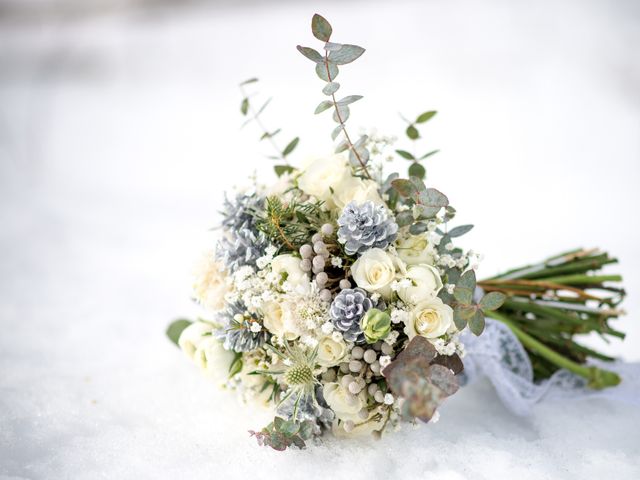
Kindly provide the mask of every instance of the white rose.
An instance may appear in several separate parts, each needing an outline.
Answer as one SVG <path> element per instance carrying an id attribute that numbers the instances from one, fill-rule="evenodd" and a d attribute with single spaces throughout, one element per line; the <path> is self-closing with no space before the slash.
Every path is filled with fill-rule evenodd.
<path id="1" fill-rule="evenodd" d="M 301 269 L 300 264 L 301 259 L 290 254 L 283 254 L 276 257 L 271 261 L 272 272 L 282 276 L 292 287 L 307 286 L 309 282 L 309 275 Z"/>
<path id="2" fill-rule="evenodd" d="M 334 382 L 325 384 L 323 390 L 323 395 L 328 405 L 335 413 L 337 418 L 343 420 L 352 420 L 356 418 L 359 411 L 367 405 L 362 395 L 355 395 L 350 392 L 339 384 Z"/>
<path id="3" fill-rule="evenodd" d="M 318 346 L 317 361 L 319 365 L 326 367 L 331 367 L 337 365 L 345 356 L 347 352 L 347 347 L 345 342 L 341 339 L 337 341 L 330 337 L 324 337 L 319 342 Z"/>
<path id="4" fill-rule="evenodd" d="M 408 234 L 400 238 L 396 242 L 396 249 L 399 256 L 407 265 L 426 264 L 433 265 L 435 261 L 434 256 L 435 253 L 434 246 L 428 242 L 428 233 L 426 232 L 419 235 L 414 235 Z"/>
<path id="5" fill-rule="evenodd" d="M 372 180 L 363 179 L 349 175 L 345 178 L 341 184 L 334 188 L 334 192 L 333 200 L 337 208 L 342 209 L 350 202 L 354 201 L 360 204 L 366 201 L 372 201 L 376 204 L 381 205 L 385 205 L 378 191 L 378 184 Z"/>
<path id="6" fill-rule="evenodd" d="M 264 327 L 271 333 L 283 339 L 289 340 L 293 340 L 299 336 L 296 325 L 291 325 L 291 321 L 293 316 L 289 310 L 289 304 L 276 302 L 268 302 L 262 305 L 263 321 Z"/>
<path id="7" fill-rule="evenodd" d="M 379 293 L 388 298 L 391 296 L 392 292 L 390 285 L 396 279 L 396 268 L 397 260 L 382 249 L 377 248 L 373 248 L 364 252 L 352 266 L 351 271 L 352 275 L 357 286 L 371 293 Z"/>
<path id="8" fill-rule="evenodd" d="M 408 267 L 404 278 L 410 280 L 410 286 L 400 286 L 397 292 L 399 297 L 405 302 L 411 304 L 416 304 L 431 299 L 435 298 L 443 286 L 442 280 L 438 271 L 434 266 L 426 265 L 413 265 Z"/>
<path id="9" fill-rule="evenodd" d="M 224 349 L 222 342 L 210 335 L 202 337 L 198 345 L 194 355 L 194 361 L 208 376 L 217 381 L 224 380 L 228 374 L 229 368 L 236 355 L 231 351 Z"/>
<path id="10" fill-rule="evenodd" d="M 363 420 L 358 417 L 354 417 L 352 420 L 356 426 L 349 432 L 347 432 L 339 421 L 335 420 L 332 425 L 332 433 L 339 438 L 346 438 L 361 437 L 372 434 L 375 430 L 380 430 L 384 424 L 386 419 L 384 415 L 377 420 L 375 418 L 378 413 L 375 409 L 370 412 L 369 418 L 367 420 Z"/>
<path id="11" fill-rule="evenodd" d="M 453 310 L 449 305 L 444 304 L 440 298 L 436 297 L 435 298 L 422 302 L 416 305 L 407 319 L 405 319 L 405 332 L 410 340 L 417 335 L 432 339 L 439 337 L 446 333 L 453 326 Z"/>
<path id="12" fill-rule="evenodd" d="M 205 322 L 194 322 L 182 331 L 178 341 L 179 346 L 186 355 L 192 360 L 196 351 L 201 342 L 213 331 L 213 326 Z"/>
<path id="13" fill-rule="evenodd" d="M 205 253 L 194 271 L 194 278 L 193 289 L 196 300 L 206 309 L 210 311 L 216 311 L 222 309 L 225 303 L 224 300 L 225 295 L 229 290 L 229 286 L 227 282 L 227 275 L 222 264 L 216 261 L 214 253 L 210 251 Z"/>
<path id="14" fill-rule="evenodd" d="M 310 163 L 304 170 L 298 179 L 298 186 L 304 192 L 326 202 L 331 203 L 333 195 L 331 190 L 338 191 L 339 187 L 347 177 L 351 177 L 350 168 L 346 159 L 343 155 L 334 155 L 330 157 L 318 159 Z"/>

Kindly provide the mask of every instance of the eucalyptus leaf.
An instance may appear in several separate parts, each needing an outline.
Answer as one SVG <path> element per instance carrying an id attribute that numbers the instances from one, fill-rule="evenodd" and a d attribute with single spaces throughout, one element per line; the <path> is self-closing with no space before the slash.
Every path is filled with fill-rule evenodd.
<path id="1" fill-rule="evenodd" d="M 449 202 L 447 197 L 443 193 L 438 190 L 434 188 L 428 188 L 423 191 L 420 191 L 418 197 L 418 202 L 425 207 L 429 207 L 429 212 L 425 212 L 425 214 L 433 212 L 432 215 L 435 215 L 442 208 L 447 206 Z M 412 181 L 416 182 L 417 177 L 412 177 Z"/>
<path id="2" fill-rule="evenodd" d="M 461 305 L 459 305 L 454 308 L 454 313 L 453 317 L 454 323 L 456 327 L 459 331 L 463 330 L 467 325 L 467 318 L 465 318 L 465 315 Z"/>
<path id="3" fill-rule="evenodd" d="M 422 222 L 419 222 L 412 224 L 409 229 L 409 232 L 414 235 L 418 235 L 425 232 L 428 228 L 428 224 Z"/>
<path id="4" fill-rule="evenodd" d="M 342 125 L 338 125 L 332 132 L 331 136 L 332 140 L 336 140 L 337 137 L 342 133 L 343 129 Z"/>
<path id="5" fill-rule="evenodd" d="M 409 175 L 423 179 L 425 178 L 426 172 L 425 167 L 420 164 L 416 162 L 413 162 L 409 167 L 408 171 Z"/>
<path id="6" fill-rule="evenodd" d="M 406 130 L 406 136 L 412 140 L 415 140 L 419 138 L 419 133 L 417 129 L 416 129 L 414 125 L 409 125 Z"/>
<path id="7" fill-rule="evenodd" d="M 330 62 L 324 62 L 316 64 L 315 70 L 316 68 L 316 73 L 318 77 L 327 82 L 332 82 L 337 76 L 339 72 L 338 67 L 334 63 Z"/>
<path id="8" fill-rule="evenodd" d="M 415 157 L 411 153 L 404 150 L 395 150 L 396 153 L 403 158 L 409 160 L 415 160 Z"/>
<path id="9" fill-rule="evenodd" d="M 282 153 L 282 156 L 285 157 L 291 153 L 292 153 L 294 149 L 295 149 L 299 142 L 299 137 L 296 137 L 288 143 Z"/>
<path id="10" fill-rule="evenodd" d="M 261 141 L 268 138 L 272 138 L 278 134 L 281 130 L 282 129 L 277 129 L 272 132 L 266 132 L 260 137 L 260 141 Z"/>
<path id="11" fill-rule="evenodd" d="M 504 293 L 495 291 L 484 295 L 479 304 L 480 308 L 484 310 L 496 310 L 502 306 L 507 297 Z"/>
<path id="12" fill-rule="evenodd" d="M 350 146 L 348 141 L 345 139 L 339 143 L 335 149 L 335 153 L 340 153 L 346 151 L 349 147 Z"/>
<path id="13" fill-rule="evenodd" d="M 426 122 L 435 116 L 437 112 L 435 111 L 427 111 L 418 116 L 416 120 L 416 123 L 424 123 Z"/>
<path id="14" fill-rule="evenodd" d="M 333 120 L 337 123 L 346 123 L 350 115 L 350 108 L 346 105 L 337 105 L 333 113 Z"/>
<path id="15" fill-rule="evenodd" d="M 285 422 L 284 422 L 279 430 L 279 431 L 287 436 L 292 436 L 299 432 L 300 425 L 294 421 L 290 420 L 289 420 Z"/>
<path id="16" fill-rule="evenodd" d="M 470 225 L 464 225 L 458 226 L 452 229 L 448 232 L 449 237 L 454 238 L 459 237 L 467 233 L 471 230 L 473 229 L 473 225 L 468 224 Z"/>
<path id="17" fill-rule="evenodd" d="M 249 105 L 249 101 L 248 98 L 244 98 L 241 103 L 241 111 L 242 115 L 246 116 L 248 112 Z"/>
<path id="18" fill-rule="evenodd" d="M 345 106 L 355 102 L 363 98 L 363 96 L 357 95 L 351 95 L 343 98 L 336 103 L 339 105 L 345 105 Z"/>
<path id="19" fill-rule="evenodd" d="M 407 210 L 400 212 L 396 215 L 396 222 L 400 228 L 409 225 L 414 222 L 413 216 L 411 211 Z"/>
<path id="20" fill-rule="evenodd" d="M 322 113 L 322 112 L 327 110 L 333 107 L 333 102 L 329 100 L 324 100 L 317 106 L 314 112 L 316 114 Z"/>
<path id="21" fill-rule="evenodd" d="M 298 45 L 297 50 L 301 53 L 307 58 L 316 63 L 320 63 L 324 62 L 324 58 L 319 52 L 314 49 L 309 47 L 305 47 Z"/>
<path id="22" fill-rule="evenodd" d="M 332 95 L 340 88 L 340 84 L 337 82 L 330 82 L 322 90 L 325 95 Z"/>
<path id="23" fill-rule="evenodd" d="M 356 45 L 346 44 L 341 46 L 339 49 L 330 51 L 329 55 L 329 59 L 335 63 L 339 65 L 347 64 L 353 62 L 362 55 L 365 51 L 365 49 Z"/>
<path id="24" fill-rule="evenodd" d="M 324 45 L 324 50 L 328 52 L 340 50 L 344 44 L 332 42 L 326 42 L 325 47 Z"/>
<path id="25" fill-rule="evenodd" d="M 484 315 L 481 310 L 477 310 L 468 322 L 469 329 L 478 337 L 483 331 L 485 326 L 485 319 Z"/>
<path id="26" fill-rule="evenodd" d="M 467 305 L 471 304 L 473 300 L 473 296 L 476 286 L 476 278 L 474 270 L 469 270 L 462 275 L 460 279 L 456 285 L 454 292 L 454 296 L 459 303 Z"/>
<path id="27" fill-rule="evenodd" d="M 391 185 L 402 197 L 409 198 L 417 197 L 418 191 L 414 183 L 409 180 L 403 179 L 396 179 L 391 182 Z"/>
<path id="28" fill-rule="evenodd" d="M 329 22 L 325 18 L 318 14 L 314 14 L 312 18 L 312 22 L 311 26 L 313 35 L 318 39 L 325 42 L 329 42 L 332 32 L 332 28 Z"/>
<path id="29" fill-rule="evenodd" d="M 174 344 L 179 345 L 178 342 L 179 338 L 182 333 L 187 327 L 193 323 L 192 321 L 185 319 L 178 319 L 171 323 L 167 329 L 166 334 L 168 337 Z"/>
<path id="30" fill-rule="evenodd" d="M 368 140 L 369 137 L 367 135 L 363 135 L 359 137 L 359 138 L 355 143 L 353 148 L 360 149 L 365 145 Z"/>

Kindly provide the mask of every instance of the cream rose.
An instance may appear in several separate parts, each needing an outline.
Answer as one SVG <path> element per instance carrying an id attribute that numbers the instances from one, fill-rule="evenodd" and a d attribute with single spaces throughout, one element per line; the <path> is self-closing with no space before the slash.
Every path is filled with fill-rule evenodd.
<path id="1" fill-rule="evenodd" d="M 269 302 L 262 305 L 263 321 L 264 327 L 271 333 L 283 339 L 289 340 L 293 340 L 299 336 L 298 327 L 292 323 L 293 316 L 289 310 L 289 303 Z"/>
<path id="2" fill-rule="evenodd" d="M 425 232 L 419 235 L 414 235 L 408 234 L 399 238 L 396 242 L 396 249 L 399 257 L 408 265 L 423 264 L 434 265 L 434 247 L 428 242 L 428 233 Z"/>
<path id="3" fill-rule="evenodd" d="M 352 266 L 351 271 L 352 275 L 357 286 L 371 293 L 379 293 L 388 298 L 391 296 L 392 292 L 390 284 L 396 279 L 396 265 L 398 260 L 383 250 L 378 248 L 373 248 L 364 252 Z"/>
<path id="4" fill-rule="evenodd" d="M 353 420 L 360 411 L 366 406 L 366 402 L 363 398 L 363 395 L 355 395 L 350 392 L 339 384 L 334 382 L 326 384 L 323 389 L 323 395 L 328 405 L 335 413 L 337 418 L 343 420 Z"/>
<path id="5" fill-rule="evenodd" d="M 298 179 L 298 186 L 304 192 L 326 202 L 331 203 L 333 195 L 331 189 L 335 192 L 339 191 L 340 186 L 347 178 L 351 177 L 350 168 L 344 155 L 334 155 L 328 158 L 322 158 L 311 162 L 304 170 Z"/>
<path id="6" fill-rule="evenodd" d="M 318 346 L 317 361 L 319 365 L 326 367 L 331 367 L 337 365 L 345 356 L 347 352 L 347 347 L 345 342 L 341 338 L 338 342 L 331 337 L 324 337 L 319 342 Z"/>
<path id="7" fill-rule="evenodd" d="M 208 376 L 217 381 L 224 380 L 235 357 L 234 352 L 224 349 L 221 341 L 210 335 L 202 337 L 194 354 L 194 361 Z"/>
<path id="8" fill-rule="evenodd" d="M 302 286 L 303 287 L 308 286 L 309 280 L 309 275 L 301 269 L 300 264 L 301 259 L 290 254 L 282 254 L 284 255 L 279 255 L 272 260 L 271 265 L 272 271 L 280 275 L 294 288 Z"/>
<path id="9" fill-rule="evenodd" d="M 405 332 L 410 339 L 418 335 L 431 339 L 434 339 L 443 335 L 453 326 L 453 309 L 449 306 L 443 303 L 439 297 L 434 298 L 417 304 L 405 321 Z"/>
<path id="10" fill-rule="evenodd" d="M 338 187 L 334 188 L 335 192 L 333 199 L 337 208 L 342 210 L 349 202 L 354 201 L 360 204 L 366 201 L 372 201 L 376 204 L 385 205 L 378 191 L 378 185 L 375 181 L 362 179 L 348 175 Z"/>
<path id="11" fill-rule="evenodd" d="M 194 278 L 193 289 L 196 300 L 206 309 L 210 311 L 216 311 L 224 308 L 224 299 L 225 295 L 229 290 L 229 286 L 227 282 L 227 275 L 222 264 L 216 261 L 214 252 L 208 251 L 203 255 L 201 260 L 196 267 L 194 271 Z"/>
<path id="12" fill-rule="evenodd" d="M 204 322 L 194 322 L 183 330 L 178 340 L 178 344 L 181 349 L 190 359 L 194 359 L 194 355 L 201 342 L 213 331 L 213 327 L 211 324 Z"/>
<path id="13" fill-rule="evenodd" d="M 439 272 L 434 266 L 426 265 L 413 265 L 408 267 L 405 274 L 404 279 L 409 280 L 409 286 L 400 286 L 397 291 L 399 297 L 405 302 L 411 304 L 417 304 L 424 301 L 435 298 L 443 286 Z"/>

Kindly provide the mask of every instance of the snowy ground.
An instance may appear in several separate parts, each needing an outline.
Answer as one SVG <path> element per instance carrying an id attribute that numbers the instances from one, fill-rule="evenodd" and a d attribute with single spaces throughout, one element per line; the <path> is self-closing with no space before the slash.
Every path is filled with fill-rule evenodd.
<path id="1" fill-rule="evenodd" d="M 214 224 L 223 189 L 244 181 L 251 170 L 270 171 L 267 146 L 255 144 L 256 130 L 239 130 L 237 81 L 258 74 L 263 80 L 262 93 L 276 97 L 265 120 L 302 139 L 298 158 L 329 150 L 330 119 L 311 115 L 322 96 L 310 63 L 294 52 L 295 43 L 312 44 L 307 23 L 315 8 L 295 2 L 210 5 L 195 1 L 190 9 L 118 10 L 104 16 L 0 17 L 0 477 L 5 478 L 54 479 L 115 478 L 271 478 L 277 475 L 304 478 L 426 478 L 429 472 L 442 479 L 494 478 L 640 478 L 640 415 L 637 410 L 600 400 L 540 405 L 530 419 L 509 416 L 486 383 L 467 388 L 446 403 L 439 423 L 416 431 L 407 430 L 378 441 L 328 442 L 306 451 L 277 454 L 254 445 L 245 430 L 261 426 L 264 419 L 243 409 L 228 395 L 207 384 L 164 337 L 164 326 L 173 318 L 198 312 L 189 301 L 189 267 L 207 240 L 206 229 Z M 376 126 L 383 133 L 401 132 L 398 109 L 410 115 L 434 108 L 441 112 L 428 128 L 429 146 L 443 150 L 428 166 L 431 181 L 448 194 L 460 213 L 459 221 L 478 225 L 465 242 L 487 256 L 482 270 L 486 275 L 575 246 L 605 246 L 621 260 L 629 295 L 626 318 L 617 325 L 628 333 L 628 341 L 605 347 L 631 361 L 640 361 L 640 270 L 638 217 L 640 169 L 640 10 L 635 2 L 495 2 L 323 2 L 321 10 L 334 24 L 336 40 L 365 45 L 368 53 L 340 74 L 344 91 L 367 97 L 353 108 L 353 125 Z"/>

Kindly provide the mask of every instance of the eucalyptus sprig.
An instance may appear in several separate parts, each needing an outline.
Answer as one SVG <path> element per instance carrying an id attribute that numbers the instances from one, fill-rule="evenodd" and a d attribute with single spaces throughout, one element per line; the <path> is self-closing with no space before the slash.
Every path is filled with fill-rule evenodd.
<path id="1" fill-rule="evenodd" d="M 273 130 L 267 128 L 262 121 L 261 116 L 273 98 L 268 99 L 256 110 L 251 100 L 251 95 L 246 92 L 245 86 L 259 82 L 258 78 L 253 77 L 240 83 L 239 87 L 243 97 L 241 102 L 240 109 L 243 116 L 249 116 L 242 126 L 243 127 L 254 120 L 262 132 L 260 140 L 268 140 L 271 145 L 278 155 L 269 155 L 268 158 L 275 160 L 282 160 L 285 164 L 273 166 L 276 173 L 279 177 L 284 173 L 293 171 L 293 167 L 290 166 L 287 157 L 292 153 L 299 143 L 299 137 L 292 138 L 282 150 L 274 139 L 281 131 L 281 127 Z"/>
<path id="2" fill-rule="evenodd" d="M 316 108 L 315 113 L 318 114 L 333 108 L 333 119 L 338 125 L 333 131 L 331 135 L 334 141 L 342 134 L 344 138 L 338 143 L 335 151 L 338 153 L 349 150 L 349 158 L 352 165 L 364 176 L 371 179 L 367 166 L 370 157 L 370 153 L 366 145 L 368 137 L 363 134 L 356 142 L 352 141 L 345 125 L 350 115 L 350 109 L 349 105 L 363 98 L 361 95 L 349 95 L 337 100 L 336 93 L 341 86 L 335 80 L 339 72 L 339 66 L 353 62 L 364 53 L 365 49 L 357 45 L 336 43 L 330 41 L 333 30 L 329 22 L 319 14 L 315 14 L 312 19 L 311 27 L 313 35 L 319 40 L 325 42 L 323 55 L 311 47 L 297 46 L 298 51 L 307 58 L 315 63 L 315 71 L 319 78 L 326 82 L 322 92 L 331 99 L 322 101 Z"/>
<path id="3" fill-rule="evenodd" d="M 426 169 L 420 162 L 439 152 L 439 150 L 432 150 L 421 155 L 418 155 L 415 147 L 416 141 L 422 138 L 418 129 L 418 125 L 427 122 L 435 116 L 437 112 L 435 111 L 426 111 L 418 116 L 413 122 L 401 115 L 401 117 L 408 125 L 405 131 L 406 136 L 413 142 L 414 147 L 412 148 L 413 152 L 400 149 L 395 150 L 399 156 L 411 162 L 408 171 L 409 176 L 414 176 L 423 179 L 426 177 Z"/>

